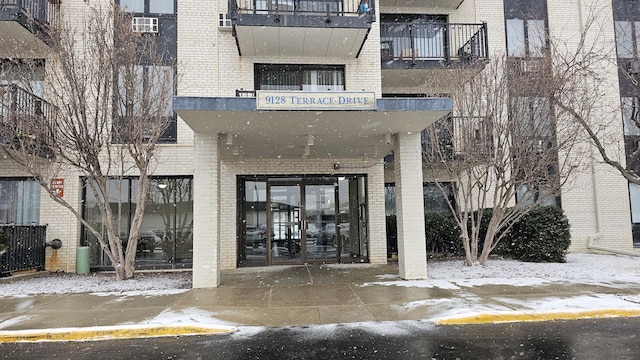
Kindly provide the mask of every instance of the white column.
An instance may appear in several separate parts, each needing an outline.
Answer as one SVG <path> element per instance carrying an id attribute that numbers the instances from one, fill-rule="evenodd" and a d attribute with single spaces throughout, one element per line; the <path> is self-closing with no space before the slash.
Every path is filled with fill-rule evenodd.
<path id="1" fill-rule="evenodd" d="M 195 134 L 194 157 L 195 164 L 194 173 L 194 185 L 193 214 L 194 219 L 193 230 L 193 288 L 211 288 L 220 286 L 220 252 L 219 229 L 219 166 L 217 140 L 217 135 Z"/>
<path id="2" fill-rule="evenodd" d="M 404 279 L 422 279 L 427 277 L 427 263 L 424 216 L 422 163 L 421 138 L 420 133 L 401 133 L 396 136 L 394 159 L 396 195 L 396 207 L 397 221 L 399 276 Z"/>

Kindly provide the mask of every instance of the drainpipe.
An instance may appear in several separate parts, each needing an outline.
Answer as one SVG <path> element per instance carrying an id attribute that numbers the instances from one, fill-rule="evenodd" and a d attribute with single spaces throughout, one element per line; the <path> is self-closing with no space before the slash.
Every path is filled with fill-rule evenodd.
<path id="1" fill-rule="evenodd" d="M 601 223 L 602 219 L 599 201 L 599 190 L 596 171 L 596 163 L 595 159 L 594 146 L 590 144 L 591 171 L 592 181 L 592 187 L 594 199 L 594 206 L 596 221 L 596 233 L 587 236 L 587 249 L 621 255 L 636 256 L 640 256 L 640 253 L 595 245 L 595 241 L 602 237 L 601 230 L 603 228 Z M 582 0 L 578 0 L 578 8 L 581 30 L 584 23 L 582 7 Z"/>

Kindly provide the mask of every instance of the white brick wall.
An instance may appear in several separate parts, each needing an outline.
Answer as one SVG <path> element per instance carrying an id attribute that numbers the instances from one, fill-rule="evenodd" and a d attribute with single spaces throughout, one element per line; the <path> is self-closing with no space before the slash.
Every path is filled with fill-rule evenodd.
<path id="1" fill-rule="evenodd" d="M 219 171 L 217 138 L 213 136 L 202 135 L 196 134 L 195 138 L 197 145 L 195 149 L 195 158 L 197 159 L 194 176 L 194 208 L 193 215 L 194 219 L 193 232 L 193 288 L 202 288 L 217 287 L 220 283 L 220 256 L 219 207 L 218 203 L 219 195 Z"/>
<path id="2" fill-rule="evenodd" d="M 421 195 L 423 186 L 422 179 L 422 168 L 421 137 L 420 133 L 409 134 L 405 133 L 396 134 L 395 149 L 395 163 L 397 228 L 398 242 L 398 257 L 400 277 L 404 279 L 419 279 L 427 277 L 427 268 L 424 211 L 423 199 Z"/>
<path id="3" fill-rule="evenodd" d="M 597 237 L 596 245 L 624 250 L 632 250 L 629 195 L 627 181 L 610 167 L 602 164 L 598 153 L 586 144 L 579 150 L 584 158 L 594 157 L 594 162 L 584 161 L 587 166 L 584 171 L 576 173 L 562 191 L 562 206 L 571 224 L 572 240 L 570 250 L 576 252 L 586 252 L 589 237 Z M 608 132 L 599 134 L 607 145 L 610 156 L 625 164 L 622 115 L 619 110 L 620 102 L 620 93 L 618 89 L 618 73 L 615 65 L 615 35 L 611 2 L 570 0 L 560 2 L 548 1 L 550 37 L 558 44 L 558 48 L 567 48 L 571 51 L 577 51 L 580 39 L 579 34 L 585 31 L 585 24 L 596 14 L 595 21 L 587 34 L 587 42 L 595 44 L 594 48 L 606 54 L 611 54 L 611 58 L 602 60 L 597 68 L 608 82 L 603 88 L 606 92 L 591 114 L 592 121 Z M 619 141 L 606 140 L 608 136 Z"/>

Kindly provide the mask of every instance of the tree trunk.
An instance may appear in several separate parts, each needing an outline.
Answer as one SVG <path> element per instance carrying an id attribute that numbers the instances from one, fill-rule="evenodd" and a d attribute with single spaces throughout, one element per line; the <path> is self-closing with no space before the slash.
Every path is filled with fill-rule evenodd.
<path id="1" fill-rule="evenodd" d="M 126 277 L 125 270 L 124 266 L 122 266 L 121 264 L 117 264 L 113 266 L 116 274 L 116 279 L 119 281 L 127 279 Z"/>
<path id="2" fill-rule="evenodd" d="M 496 230 L 497 226 L 495 223 L 496 222 L 494 218 L 492 218 L 488 226 L 483 245 L 482 251 L 479 257 L 479 264 L 483 266 L 485 265 L 492 250 L 495 244 L 494 240 L 497 232 Z"/>

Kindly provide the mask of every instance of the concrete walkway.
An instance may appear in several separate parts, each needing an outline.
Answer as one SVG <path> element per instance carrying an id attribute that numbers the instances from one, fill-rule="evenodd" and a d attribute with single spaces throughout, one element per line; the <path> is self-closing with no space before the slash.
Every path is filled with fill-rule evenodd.
<path id="1" fill-rule="evenodd" d="M 518 279 L 442 280 L 402 281 L 396 276 L 398 269 L 393 265 L 374 266 L 368 265 L 312 266 L 254 268 L 223 271 L 221 287 L 214 289 L 197 289 L 152 295 L 131 293 L 42 295 L 22 297 L 0 297 L 0 342 L 39 340 L 74 340 L 224 332 L 233 331 L 235 326 L 300 326 L 341 323 L 424 320 L 443 325 L 447 324 L 568 319 L 591 317 L 640 316 L 640 278 L 601 282 L 587 281 L 556 281 L 540 278 Z M 195 314 L 208 314 L 210 321 L 203 322 L 193 318 Z"/>

